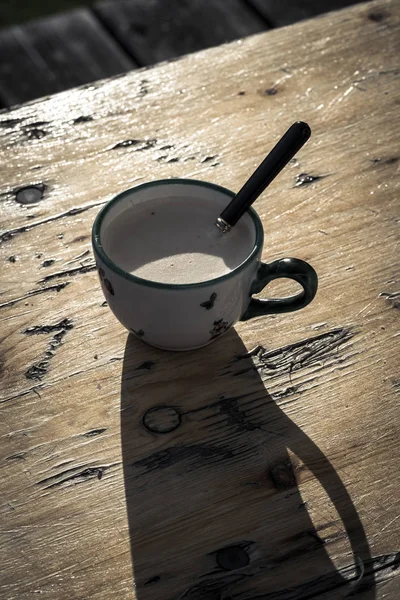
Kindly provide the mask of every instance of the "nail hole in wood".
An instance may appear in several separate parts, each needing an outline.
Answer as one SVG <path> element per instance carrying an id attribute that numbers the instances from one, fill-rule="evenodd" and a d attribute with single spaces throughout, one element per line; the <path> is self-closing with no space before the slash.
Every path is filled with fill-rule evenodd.
<path id="1" fill-rule="evenodd" d="M 373 11 L 368 14 L 368 18 L 369 20 L 377 23 L 381 22 L 390 15 L 384 11 Z"/>
<path id="2" fill-rule="evenodd" d="M 220 550 L 217 552 L 216 559 L 219 566 L 223 569 L 229 571 L 234 570 L 245 567 L 249 564 L 250 560 L 248 553 L 240 546 L 232 546 Z"/>
<path id="3" fill-rule="evenodd" d="M 21 204 L 25 205 L 34 204 L 40 201 L 43 197 L 44 192 L 45 188 L 44 184 L 37 184 L 39 185 L 29 186 L 23 187 L 16 191 L 16 200 Z"/>

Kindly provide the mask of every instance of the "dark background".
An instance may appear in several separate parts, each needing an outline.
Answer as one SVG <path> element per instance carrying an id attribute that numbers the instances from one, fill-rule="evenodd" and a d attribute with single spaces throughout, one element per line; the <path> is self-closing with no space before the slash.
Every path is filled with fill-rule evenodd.
<path id="1" fill-rule="evenodd" d="M 0 0 L 0 27 L 5 27 L 10 25 L 24 22 L 29 20 L 46 16 L 58 12 L 71 10 L 80 6 L 87 6 L 92 3 L 88 0 Z"/>

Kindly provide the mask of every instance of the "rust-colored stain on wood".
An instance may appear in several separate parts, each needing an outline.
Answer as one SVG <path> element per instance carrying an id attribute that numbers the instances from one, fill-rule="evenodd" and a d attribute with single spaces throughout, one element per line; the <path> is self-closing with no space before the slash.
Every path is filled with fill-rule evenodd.
<path id="1" fill-rule="evenodd" d="M 400 578 L 398 511 L 399 367 L 398 333 L 399 277 L 399 189 L 398 166 L 400 7 L 396 0 L 380 0 L 193 55 L 175 62 L 80 88 L 0 114 L 1 179 L 0 184 L 1 342 L 0 459 L 2 468 L 0 557 L 1 573 L 0 597 L 9 600 L 25 598 L 92 600 L 258 600 L 316 598 L 340 599 L 351 593 L 363 600 L 397 600 Z M 178 354 L 155 350 L 122 329 L 104 302 L 90 245 L 90 229 L 98 210 L 111 196 L 134 184 L 165 177 L 199 178 L 237 190 L 288 126 L 299 118 L 311 123 L 313 138 L 255 204 L 265 229 L 264 260 L 293 255 L 311 262 L 319 274 L 320 287 L 315 301 L 301 312 L 243 322 L 204 350 Z M 291 292 L 283 284 L 269 293 Z"/>

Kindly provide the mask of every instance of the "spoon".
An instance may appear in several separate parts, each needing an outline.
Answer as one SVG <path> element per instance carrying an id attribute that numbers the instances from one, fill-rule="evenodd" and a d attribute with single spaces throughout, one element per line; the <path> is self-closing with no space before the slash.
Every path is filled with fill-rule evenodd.
<path id="1" fill-rule="evenodd" d="M 298 121 L 291 126 L 231 201 L 217 219 L 215 225 L 224 233 L 228 233 L 231 229 L 266 188 L 306 142 L 310 138 L 311 130 L 308 124 L 304 122 Z"/>

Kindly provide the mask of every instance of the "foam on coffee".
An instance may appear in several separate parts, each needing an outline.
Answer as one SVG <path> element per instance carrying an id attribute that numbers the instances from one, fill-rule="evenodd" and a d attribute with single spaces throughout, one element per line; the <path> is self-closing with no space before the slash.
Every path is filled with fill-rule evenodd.
<path id="1" fill-rule="evenodd" d="M 219 212 L 213 200 L 203 199 L 164 197 L 128 207 L 109 224 L 103 236 L 103 246 L 112 261 L 126 271 L 141 278 L 162 283 L 181 284 L 198 283 L 219 277 L 232 271 L 248 257 L 254 247 L 255 239 L 254 226 L 249 218 L 241 220 L 229 234 L 220 234 L 214 224 Z"/>

